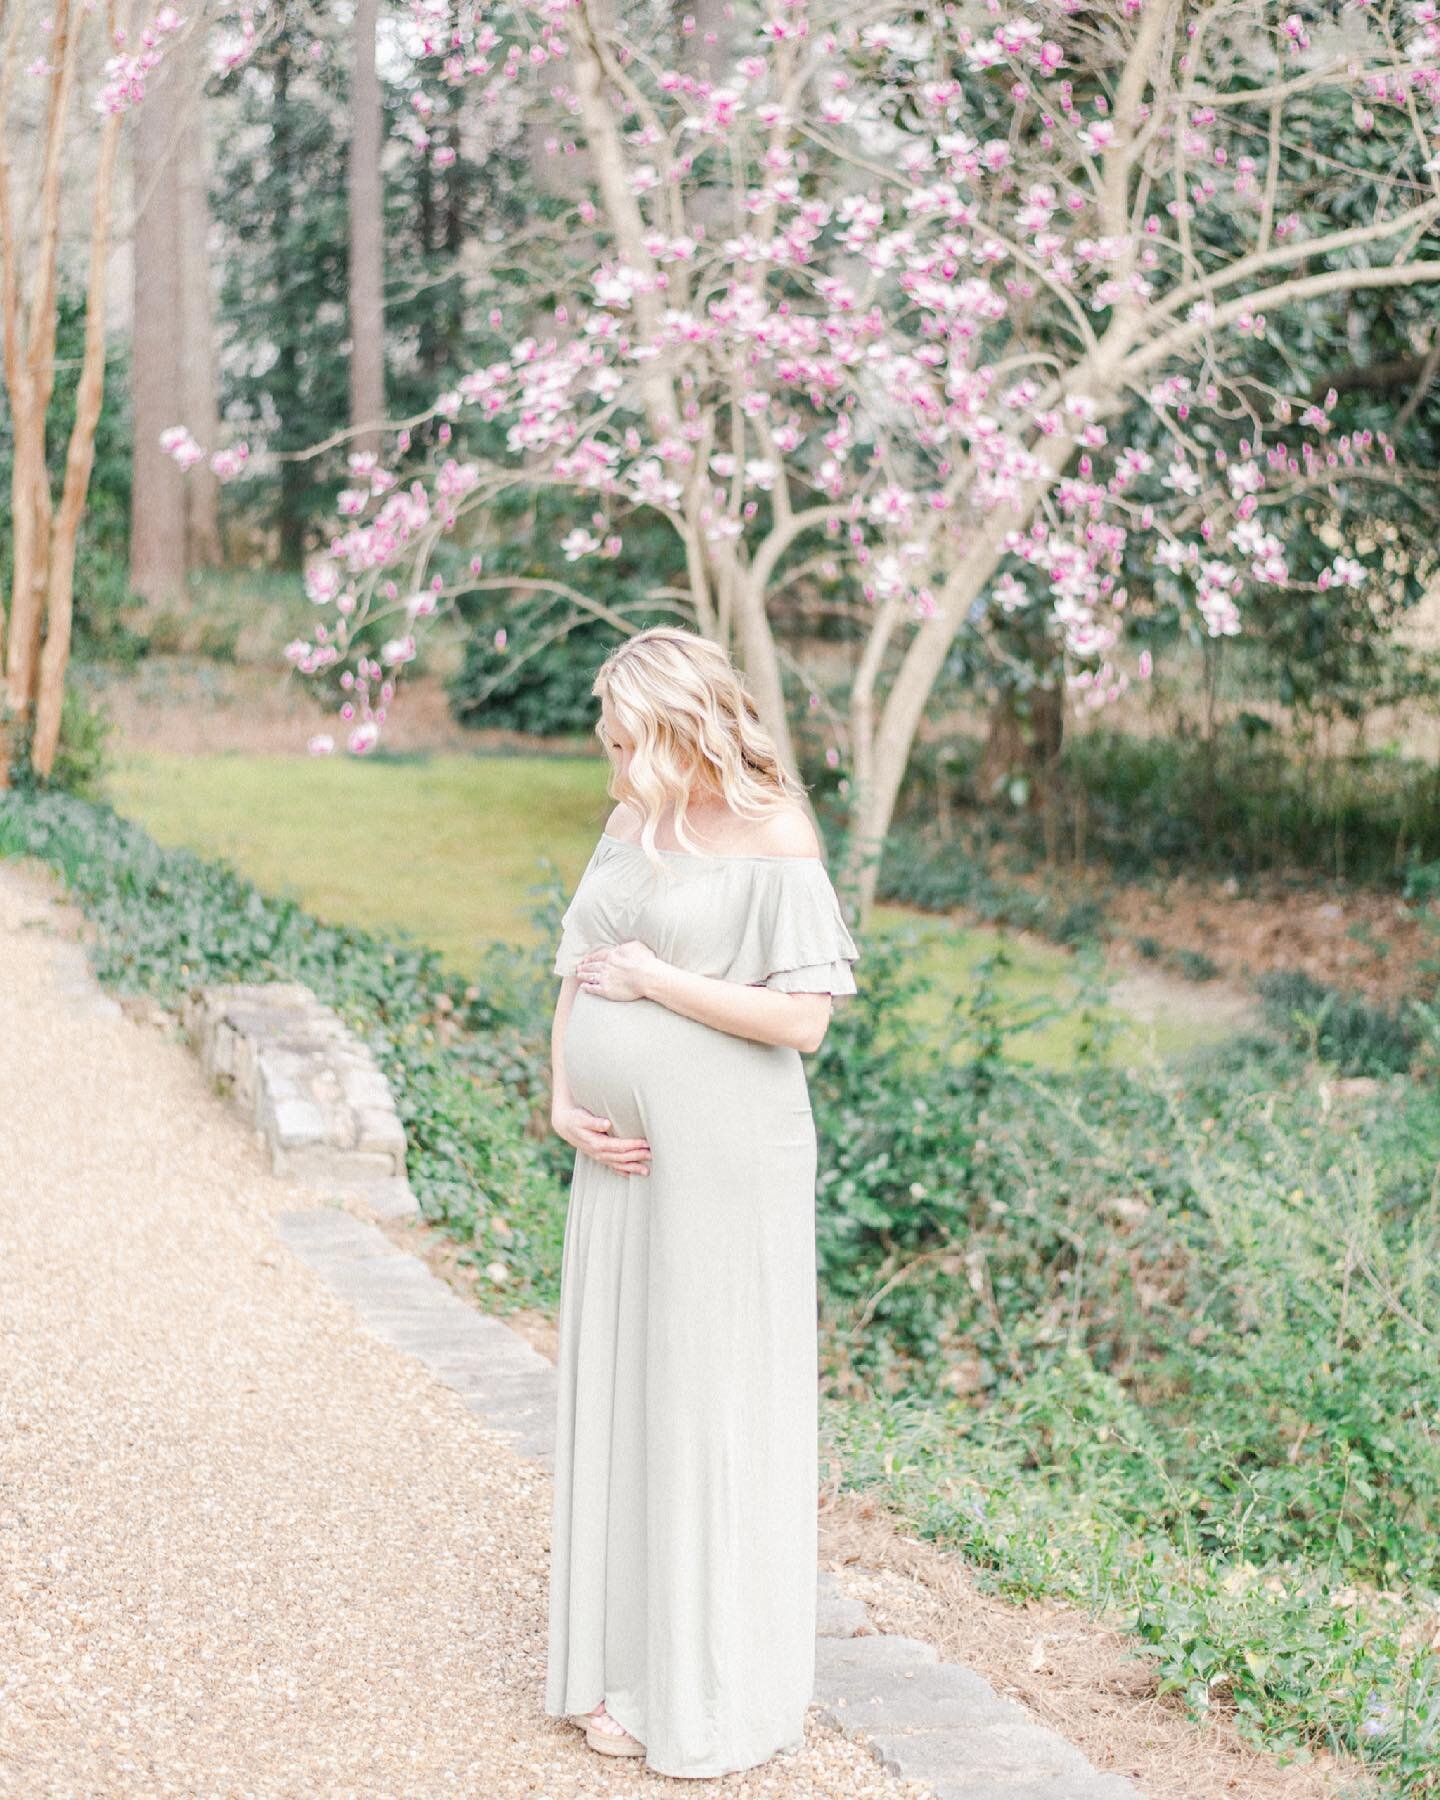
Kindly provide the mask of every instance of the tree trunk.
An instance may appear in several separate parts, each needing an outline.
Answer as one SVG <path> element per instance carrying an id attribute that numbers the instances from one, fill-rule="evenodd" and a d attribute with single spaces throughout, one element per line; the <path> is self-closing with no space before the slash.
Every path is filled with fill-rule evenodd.
<path id="1" fill-rule="evenodd" d="M 183 605 L 186 597 L 186 481 L 191 480 L 159 445 L 164 429 L 188 421 L 184 416 L 181 188 L 177 172 L 182 157 L 184 89 L 172 57 L 166 56 L 149 77 L 147 98 L 134 119 L 134 181 L 136 205 L 131 383 L 134 430 L 131 509 L 130 584 L 152 613 Z"/>
<path id="2" fill-rule="evenodd" d="M 183 421 L 200 445 L 216 445 L 220 432 L 211 250 L 209 111 L 203 93 L 206 76 L 207 37 L 198 22 L 189 36 L 170 53 L 185 56 L 184 83 L 188 123 L 186 136 L 189 152 L 178 157 L 182 284 Z M 219 481 L 208 467 L 194 469 L 185 480 L 187 568 L 216 567 L 225 561 L 219 522 Z"/>
<path id="3" fill-rule="evenodd" d="M 741 583 L 738 624 L 740 660 L 762 721 L 771 733 L 782 763 L 793 774 L 798 774 L 794 743 L 784 699 L 779 657 L 763 594 L 758 594 Z"/>
<path id="4" fill-rule="evenodd" d="M 951 646 L 972 604 L 1001 563 L 1006 530 L 1016 522 L 1013 514 L 1003 521 L 994 519 L 980 529 L 973 545 L 957 564 L 945 586 L 942 607 L 916 629 L 903 655 L 882 709 L 876 714 L 875 699 L 884 652 L 902 621 L 899 610 L 893 603 L 876 620 L 852 697 L 851 730 L 856 773 L 851 829 L 842 877 L 854 893 L 857 915 L 863 921 L 873 904 L 878 881 L 880 857 L 925 707 Z"/>
<path id="5" fill-rule="evenodd" d="M 46 590 L 52 507 L 46 462 L 45 403 L 36 383 L 27 376 L 17 393 L 12 393 L 12 475 L 13 571 L 6 665 L 7 700 L 14 725 L 22 730 L 31 717 L 36 690 Z"/>
<path id="6" fill-rule="evenodd" d="M 52 506 L 46 461 L 46 417 L 54 386 L 57 315 L 56 293 L 65 133 L 76 72 L 78 37 L 71 0 L 57 0 L 51 20 L 50 55 L 33 261 L 34 277 L 27 319 L 17 273 L 22 251 L 13 216 L 8 145 L 0 144 L 0 267 L 4 298 L 5 372 L 12 420 L 12 586 L 6 652 L 7 729 L 0 737 L 0 785 L 8 785 L 13 731 L 23 731 L 34 709 L 47 581 Z"/>
<path id="7" fill-rule="evenodd" d="M 113 185 L 121 125 L 120 115 L 110 115 L 103 126 L 93 200 L 84 352 L 76 393 L 75 416 L 68 445 L 64 480 L 50 547 L 45 640 L 41 657 L 32 761 L 37 773 L 47 779 L 51 776 L 59 741 L 73 617 L 73 583 L 76 543 L 93 465 L 95 437 L 103 398 L 105 367 L 105 299 Z"/>
<path id="8" fill-rule="evenodd" d="M 355 16 L 353 110 L 349 162 L 349 291 L 351 339 L 350 368 L 350 410 L 354 450 L 379 454 L 382 422 L 384 417 L 383 216 L 381 169 L 382 125 L 381 93 L 376 66 L 377 0 L 357 0 Z"/>
<path id="9" fill-rule="evenodd" d="M 274 105 L 270 156 L 282 193 L 292 193 L 301 173 L 296 161 L 290 93 L 293 48 L 284 36 L 277 39 L 274 66 Z M 278 560 L 283 567 L 296 568 L 302 564 L 305 544 L 305 510 L 310 481 L 304 462 L 286 454 L 279 464 L 279 501 L 276 521 L 279 538 Z M 298 347 L 288 329 L 282 332 L 277 361 L 278 388 L 284 396 L 298 396 Z M 278 295 L 289 287 L 291 246 L 283 230 L 277 230 L 274 242 L 273 286 Z M 301 422 L 289 416 L 281 420 L 286 447 L 301 430 Z M 299 405 L 293 397 L 287 404 Z"/>

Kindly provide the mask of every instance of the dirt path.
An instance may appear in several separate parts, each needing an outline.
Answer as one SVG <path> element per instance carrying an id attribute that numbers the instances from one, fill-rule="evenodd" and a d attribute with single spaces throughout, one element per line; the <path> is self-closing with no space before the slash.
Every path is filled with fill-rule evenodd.
<path id="1" fill-rule="evenodd" d="M 542 1714 L 549 1483 L 412 1360 L 376 1340 L 277 1239 L 272 1219 L 305 1199 L 266 1171 L 244 1127 L 210 1094 L 186 1049 L 88 996 L 42 880 L 0 863 L 0 1794 L 26 1800 L 143 1796 L 567 1797 L 698 1790 L 589 1753 L 575 1729 Z M 803 1753 L 705 1786 L 730 1795 L 919 1798 L 926 1789 L 885 1776 L 867 1750 L 812 1719 Z"/>

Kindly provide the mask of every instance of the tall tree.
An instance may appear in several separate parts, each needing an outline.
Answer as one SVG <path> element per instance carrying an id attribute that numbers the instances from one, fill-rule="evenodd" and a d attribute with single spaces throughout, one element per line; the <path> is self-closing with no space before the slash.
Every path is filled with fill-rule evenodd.
<path id="1" fill-rule="evenodd" d="M 151 104 L 139 110 L 132 139 L 135 201 L 131 397 L 135 434 L 132 492 L 130 584 L 152 610 L 179 608 L 186 598 L 188 562 L 186 520 L 191 501 L 185 478 L 161 445 L 162 433 L 183 420 L 184 279 L 185 249 L 179 167 L 183 159 L 191 111 L 181 58 L 169 56 L 151 78 Z M 199 433 L 202 442 L 214 443 L 214 432 Z"/>
<path id="2" fill-rule="evenodd" d="M 182 362 L 180 388 L 183 411 L 171 424 L 181 423 L 203 442 L 214 442 L 218 434 L 219 410 L 211 205 L 211 109 L 205 90 L 209 67 L 203 18 L 177 49 L 183 53 L 183 97 L 188 119 L 184 152 L 176 157 L 179 192 Z M 219 521 L 219 481 L 208 466 L 194 469 L 187 491 L 186 552 L 189 569 L 218 566 L 225 560 Z"/>
<path id="3" fill-rule="evenodd" d="M 385 415 L 385 354 L 383 289 L 382 98 L 375 60 L 379 14 L 378 0 L 356 0 L 348 180 L 349 212 L 350 411 L 354 449 L 361 453 L 378 453 L 381 442 L 380 424 Z"/>
<path id="4" fill-rule="evenodd" d="M 337 474 L 337 457 L 306 454 L 315 441 L 349 426 L 347 145 L 349 125 L 349 58 L 337 50 L 338 29 L 303 0 L 277 0 L 266 11 L 266 37 L 221 91 L 236 102 L 229 127 L 218 143 L 214 203 L 224 249 L 219 309 L 224 354 L 221 375 L 222 411 L 242 434 L 262 430 L 279 472 L 274 480 L 247 473 L 247 497 L 274 537 L 276 555 L 285 565 L 298 566 L 327 498 L 322 483 Z"/>

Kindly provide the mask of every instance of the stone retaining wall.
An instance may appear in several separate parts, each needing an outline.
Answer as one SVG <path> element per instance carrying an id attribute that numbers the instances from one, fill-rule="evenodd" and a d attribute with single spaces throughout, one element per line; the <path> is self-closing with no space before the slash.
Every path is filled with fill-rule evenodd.
<path id="1" fill-rule="evenodd" d="M 355 1201 L 376 1217 L 401 1218 L 416 1216 L 419 1207 L 407 1181 L 404 1131 L 385 1078 L 367 1047 L 304 985 L 291 983 L 218 985 L 193 990 L 182 1008 L 182 1025 L 208 1076 L 252 1121 L 276 1173 L 304 1182 L 331 1198 Z"/>

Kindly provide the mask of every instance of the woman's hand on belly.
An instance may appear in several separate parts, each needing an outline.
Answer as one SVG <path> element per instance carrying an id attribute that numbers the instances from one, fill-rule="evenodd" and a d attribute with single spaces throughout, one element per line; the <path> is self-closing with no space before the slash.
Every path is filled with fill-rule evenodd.
<path id="1" fill-rule="evenodd" d="M 612 1135 L 613 1122 L 572 1103 L 553 1106 L 551 1118 L 552 1127 L 562 1139 L 584 1154 L 624 1175 L 646 1175 L 650 1174 L 651 1154 L 650 1145 L 645 1138 L 617 1138 Z"/>
<path id="2" fill-rule="evenodd" d="M 635 1000 L 645 998 L 653 975 L 665 966 L 657 955 L 641 941 L 632 939 L 587 953 L 579 959 L 576 971 L 582 990 L 588 994 L 611 1000 Z"/>

